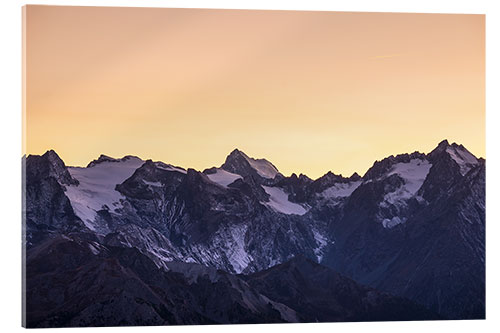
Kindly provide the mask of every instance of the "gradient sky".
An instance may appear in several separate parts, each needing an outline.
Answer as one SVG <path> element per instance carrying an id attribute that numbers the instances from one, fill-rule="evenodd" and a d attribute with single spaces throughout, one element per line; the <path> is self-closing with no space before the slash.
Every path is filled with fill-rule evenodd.
<path id="1" fill-rule="evenodd" d="M 68 165 L 84 165 L 101 154 L 119 157 L 129 154 L 200 170 L 222 164 L 226 156 L 236 147 L 253 157 L 269 159 L 283 174 L 304 173 L 315 179 L 328 171 L 349 175 L 356 171 L 362 175 L 374 162 L 392 154 L 416 151 L 429 152 L 443 139 L 464 144 L 474 155 L 485 157 L 485 72 L 484 15 L 467 15 L 221 10 L 82 7 L 28 6 L 26 12 L 26 153 L 41 154 L 53 148 Z"/>

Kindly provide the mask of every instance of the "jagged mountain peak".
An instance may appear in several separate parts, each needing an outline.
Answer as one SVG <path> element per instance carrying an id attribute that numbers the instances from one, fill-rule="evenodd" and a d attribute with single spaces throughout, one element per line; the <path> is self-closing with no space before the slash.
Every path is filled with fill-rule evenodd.
<path id="1" fill-rule="evenodd" d="M 299 179 L 303 179 L 308 181 L 312 181 L 312 179 L 306 175 L 301 173 L 299 175 Z"/>
<path id="2" fill-rule="evenodd" d="M 453 142 L 450 144 L 448 140 L 444 139 L 428 154 L 429 156 L 435 154 L 440 153 L 445 151 L 454 150 L 456 149 L 468 151 L 464 145 L 459 143 Z"/>
<path id="3" fill-rule="evenodd" d="M 331 199 L 338 200 L 336 199 L 349 196 L 361 183 L 361 177 L 355 173 L 350 178 L 344 177 L 340 174 L 338 175 L 330 171 L 324 175 L 317 179 L 312 182 L 308 189 L 313 193 L 317 194 L 322 198 Z"/>
<path id="4" fill-rule="evenodd" d="M 478 164 L 479 160 L 462 145 L 454 142 L 450 144 L 448 140 L 444 138 L 430 153 L 426 154 L 416 151 L 410 154 L 407 153 L 389 156 L 380 160 L 375 161 L 372 167 L 367 171 L 363 177 L 366 180 L 379 178 L 391 172 L 396 164 L 401 163 L 409 163 L 413 160 L 427 161 L 434 165 L 439 161 L 452 161 L 460 168 L 460 172 L 463 176 L 474 166 Z"/>
<path id="5" fill-rule="evenodd" d="M 450 147 L 449 141 L 446 139 L 444 140 L 442 140 L 432 151 L 428 153 L 428 157 L 432 159 L 433 158 L 438 155 L 446 151 L 447 148 Z"/>
<path id="6" fill-rule="evenodd" d="M 48 225 L 50 233 L 71 231 L 73 236 L 83 230 L 94 238 L 84 245 L 86 257 L 97 257 L 107 255 L 100 245 L 124 251 L 133 247 L 147 256 L 163 269 L 172 260 L 183 261 L 168 273 L 184 274 L 190 284 L 205 280 L 210 287 L 215 269 L 244 274 L 258 286 L 270 282 L 270 290 L 279 291 L 283 286 L 283 300 L 292 295 L 299 295 L 295 304 L 300 304 L 302 295 L 324 296 L 319 307 L 310 310 L 311 320 L 316 320 L 318 310 L 324 309 L 324 321 L 337 305 L 330 300 L 352 302 L 351 292 L 338 299 L 337 290 L 356 291 L 372 305 L 374 291 L 355 286 L 348 278 L 372 287 L 407 297 L 453 318 L 481 317 L 484 311 L 482 275 L 484 271 L 484 161 L 480 160 L 464 177 L 460 177 L 459 168 L 451 157 L 452 153 L 463 158 L 465 146 L 442 141 L 440 159 L 431 160 L 428 155 L 417 153 L 390 156 L 377 164 L 381 175 L 371 179 L 363 179 L 356 173 L 347 178 L 330 172 L 314 181 L 298 173 L 286 178 L 279 173 L 272 180 L 261 177 L 251 162 L 257 161 L 238 149 L 233 150 L 222 168 L 207 169 L 202 173 L 192 169 L 185 170 L 168 164 L 130 157 L 116 159 L 103 155 L 89 168 L 70 167 L 64 168 L 80 184 L 63 186 L 60 178 L 54 179 L 49 172 L 54 165 L 65 166 L 55 152 L 27 158 L 27 228 L 31 247 L 39 246 L 46 235 L 44 229 Z M 302 276 L 315 278 L 308 286 L 310 292 L 303 294 Z M 407 289 L 408 272 L 418 272 Z M 201 269 L 193 263 L 211 266 L 208 273 Z M 338 284 L 330 282 L 340 282 L 340 289 L 331 289 Z M 332 308 L 325 308 L 323 304 L 335 304 Z M 384 312 L 392 315 L 393 307 Z M 353 314 L 363 308 L 355 308 Z"/>
<path id="7" fill-rule="evenodd" d="M 360 179 L 359 175 L 356 174 L 358 173 L 353 174 L 350 178 L 345 177 L 341 174 L 336 174 L 331 171 L 328 171 L 328 172 L 313 182 L 319 184 L 323 185 L 320 187 L 327 187 L 337 183 L 347 183 L 351 181 L 355 181 Z M 359 179 L 355 176 L 358 175 Z"/>
<path id="8" fill-rule="evenodd" d="M 343 174 L 335 174 L 334 172 L 330 171 L 328 171 L 323 177 L 333 178 L 337 178 L 341 179 L 345 178 L 341 175 Z"/>
<path id="9" fill-rule="evenodd" d="M 46 151 L 43 155 L 30 155 L 27 157 L 32 158 L 40 158 L 45 160 L 49 162 L 53 165 L 58 165 L 65 166 L 64 162 L 56 152 L 52 149 Z"/>
<path id="10" fill-rule="evenodd" d="M 349 180 L 354 181 L 362 180 L 361 179 L 362 177 L 356 172 L 354 172 L 349 178 Z"/>
<path id="11" fill-rule="evenodd" d="M 78 180 L 74 179 L 69 173 L 64 162 L 55 151 L 51 149 L 46 152 L 42 155 L 29 155 L 26 160 L 27 166 L 27 176 L 40 178 L 53 177 L 61 184 L 66 185 L 78 185 Z"/>
<path id="12" fill-rule="evenodd" d="M 460 174 L 463 176 L 472 168 L 480 163 L 478 158 L 475 156 L 461 144 L 458 144 L 454 142 L 451 145 L 447 140 L 443 140 L 437 147 L 428 154 L 428 158 L 436 163 L 441 160 L 450 160 L 459 167 Z"/>
<path id="13" fill-rule="evenodd" d="M 438 145 L 438 147 L 443 146 L 441 147 L 445 147 L 449 146 L 449 143 L 447 139 L 445 139 L 441 141 Z"/>
<path id="14" fill-rule="evenodd" d="M 363 177 L 365 180 L 376 179 L 382 177 L 393 170 L 394 166 L 399 163 L 409 163 L 413 160 L 417 160 L 426 161 L 426 154 L 416 151 L 410 154 L 407 153 L 395 155 L 391 155 L 379 161 L 375 161 L 372 167 L 367 171 Z"/>
<path id="15" fill-rule="evenodd" d="M 87 166 L 87 168 L 106 162 L 110 162 L 112 163 L 128 161 L 132 160 L 136 160 L 143 161 L 139 157 L 131 155 L 127 155 L 121 158 L 114 158 L 107 155 L 101 154 L 98 159 L 91 161 Z"/>
<path id="16" fill-rule="evenodd" d="M 308 183 L 314 181 L 306 175 L 301 173 L 297 176 L 297 174 L 296 173 L 292 173 L 289 178 L 294 181 L 299 180 L 303 182 L 307 182 Z"/>
<path id="17" fill-rule="evenodd" d="M 243 156 L 248 157 L 245 153 L 237 148 L 236 148 L 228 155 L 228 159 L 231 156 Z"/>
<path id="18" fill-rule="evenodd" d="M 49 159 L 53 161 L 57 160 L 61 160 L 62 161 L 57 153 L 52 149 L 48 150 L 42 155 L 42 156 Z"/>
<path id="19" fill-rule="evenodd" d="M 225 163 L 220 167 L 223 169 L 230 172 L 243 176 L 255 175 L 259 176 L 263 178 L 272 179 L 277 175 L 280 174 L 278 170 L 272 163 L 267 160 L 263 158 L 257 159 L 250 157 L 239 149 L 234 149 L 227 157 Z"/>

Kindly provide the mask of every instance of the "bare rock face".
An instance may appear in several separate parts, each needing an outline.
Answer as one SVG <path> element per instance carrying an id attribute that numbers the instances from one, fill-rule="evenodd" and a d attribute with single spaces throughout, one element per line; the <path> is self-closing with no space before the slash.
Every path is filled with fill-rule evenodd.
<path id="1" fill-rule="evenodd" d="M 31 155 L 27 157 L 23 163 L 25 176 L 23 190 L 25 208 L 26 238 L 24 240 L 27 247 L 31 246 L 48 235 L 54 233 L 76 231 L 84 231 L 85 228 L 81 220 L 75 215 L 70 202 L 64 192 L 67 185 L 77 185 L 78 181 L 71 177 L 64 163 L 55 152 L 51 150 L 41 156 Z"/>
<path id="2" fill-rule="evenodd" d="M 448 150 L 459 147 L 463 156 L 471 156 L 464 148 L 444 141 L 432 152 L 424 158 L 405 160 L 402 165 L 398 156 L 393 161 L 393 167 L 384 167 L 391 175 L 384 177 L 382 173 L 372 177 L 372 181 L 363 182 L 350 197 L 343 210 L 344 215 L 331 224 L 331 233 L 336 236 L 336 243 L 329 247 L 322 263 L 360 282 L 391 293 L 409 298 L 422 304 L 448 318 L 456 319 L 471 318 L 484 318 L 485 273 L 484 256 L 485 230 L 485 202 L 484 161 L 473 158 L 468 158 L 467 173 L 462 175 L 463 161 Z M 392 173 L 396 164 L 402 170 L 414 170 L 414 174 Z M 415 177 L 416 170 L 427 168 L 426 177 Z M 418 180 L 419 188 L 410 188 Z M 402 167 L 406 163 L 412 167 L 407 169 Z M 408 196 L 408 191 L 415 191 L 413 196 Z"/>
<path id="3" fill-rule="evenodd" d="M 449 319 L 477 319 L 485 316 L 484 240 L 485 234 L 485 161 L 474 157 L 465 147 L 443 141 L 429 154 L 415 153 L 392 156 L 375 163 L 362 178 L 356 174 L 346 177 L 329 172 L 315 181 L 304 175 L 285 177 L 268 160 L 251 158 L 239 150 L 232 151 L 222 166 L 199 171 L 130 156 L 118 159 L 103 155 L 85 168 L 67 168 L 54 151 L 26 158 L 26 228 L 29 322 L 31 326 L 84 326 L 322 321 Z M 69 289 L 81 301 L 72 304 L 66 298 Z M 52 279 L 39 278 L 45 268 Z M 319 293 L 317 286 L 336 293 Z"/>
<path id="4" fill-rule="evenodd" d="M 170 262 L 165 269 L 157 267 L 152 260 L 134 248 L 108 246 L 75 237 L 64 236 L 48 240 L 29 253 L 27 260 L 28 269 L 27 280 L 27 327 L 123 326 L 140 325 L 165 325 L 298 322 L 324 321 L 439 319 L 439 316 L 409 301 L 378 292 L 363 286 L 324 267 L 302 258 L 295 259 L 266 271 L 248 276 L 235 276 L 223 271 L 192 263 Z"/>
<path id="5" fill-rule="evenodd" d="M 396 297 L 359 284 L 352 280 L 324 266 L 318 264 L 302 256 L 298 256 L 287 262 L 263 271 L 246 276 L 249 285 L 265 295 L 288 306 L 297 312 L 302 321 L 310 322 L 363 321 L 418 320 L 426 320 L 441 319 L 438 315 L 426 309 L 405 299 Z"/>

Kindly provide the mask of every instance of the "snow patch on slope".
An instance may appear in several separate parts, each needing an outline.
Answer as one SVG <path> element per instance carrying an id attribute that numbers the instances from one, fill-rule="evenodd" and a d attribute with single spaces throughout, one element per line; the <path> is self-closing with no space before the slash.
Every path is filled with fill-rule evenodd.
<path id="1" fill-rule="evenodd" d="M 252 168 L 255 169 L 260 176 L 266 178 L 273 179 L 279 172 L 273 164 L 268 161 L 264 159 L 256 159 L 243 155 Z"/>
<path id="2" fill-rule="evenodd" d="M 211 181 L 216 183 L 224 187 L 226 187 L 230 184 L 237 180 L 242 178 L 241 176 L 224 170 L 222 169 L 217 169 L 215 174 L 207 174 L 207 176 Z"/>
<path id="3" fill-rule="evenodd" d="M 314 250 L 314 254 L 316 255 L 318 262 L 320 264 L 323 257 L 325 248 L 328 244 L 328 238 L 315 229 L 311 229 L 312 232 L 317 244 L 317 246 Z"/>
<path id="4" fill-rule="evenodd" d="M 360 185 L 363 182 L 359 181 L 354 181 L 356 182 L 342 183 L 338 183 L 326 189 L 318 195 L 320 196 L 327 199 L 334 198 L 347 197 L 351 195 L 353 191 L 357 189 Z"/>
<path id="5" fill-rule="evenodd" d="M 397 173 L 403 180 L 404 184 L 397 189 L 396 191 L 386 194 L 383 201 L 388 204 L 395 204 L 399 202 L 407 200 L 415 195 L 422 185 L 426 178 L 432 165 L 427 160 L 413 159 L 408 163 L 399 163 L 395 164 L 387 176 L 390 176 Z"/>
<path id="6" fill-rule="evenodd" d="M 403 211 L 407 206 L 407 201 L 413 197 L 419 199 L 415 196 L 418 191 L 424 182 L 432 166 L 433 165 L 426 160 L 420 159 L 413 159 L 406 163 L 399 163 L 395 164 L 387 175 L 388 176 L 395 174 L 402 178 L 404 183 L 395 190 L 386 194 L 379 206 L 382 208 L 387 208 L 392 206 L 399 212 Z M 397 216 L 382 216 L 381 219 L 384 228 L 391 228 L 399 224 L 406 222 L 406 218 Z"/>
<path id="7" fill-rule="evenodd" d="M 479 163 L 476 157 L 470 153 L 467 149 L 454 146 L 447 146 L 446 151 L 457 164 L 460 168 L 460 173 L 464 176 L 471 168 Z"/>
<path id="8" fill-rule="evenodd" d="M 233 244 L 230 249 L 226 254 L 233 268 L 237 273 L 241 273 L 248 265 L 250 263 L 251 259 L 249 255 L 245 249 L 245 237 L 248 226 L 246 224 L 241 226 L 234 226 L 230 228 L 230 233 L 233 240 Z"/>
<path id="9" fill-rule="evenodd" d="M 100 250 L 102 246 L 99 244 L 95 242 L 91 242 L 87 244 L 90 250 L 94 255 L 98 255 L 100 254 Z"/>
<path id="10" fill-rule="evenodd" d="M 155 187 L 160 187 L 162 186 L 161 182 L 152 182 L 144 180 L 142 181 L 147 185 Z"/>
<path id="11" fill-rule="evenodd" d="M 280 213 L 291 215 L 292 214 L 300 215 L 304 215 L 307 211 L 304 207 L 296 203 L 290 202 L 288 199 L 288 195 L 282 188 L 274 187 L 262 186 L 266 193 L 270 195 L 269 202 L 261 202 L 265 205 Z"/>
<path id="12" fill-rule="evenodd" d="M 382 224 L 384 228 L 388 228 L 389 229 L 399 224 L 406 222 L 406 219 L 404 218 L 401 219 L 400 217 L 396 216 L 390 219 L 386 218 L 387 219 L 383 219 Z"/>
<path id="13" fill-rule="evenodd" d="M 120 199 L 124 198 L 120 193 L 115 190 L 115 185 L 120 184 L 132 175 L 144 162 L 140 158 L 133 157 L 117 162 L 110 162 L 106 161 L 86 168 L 76 167 L 68 167 L 68 170 L 72 177 L 79 181 L 79 185 L 66 186 L 66 194 L 70 201 L 76 215 L 81 218 L 87 227 L 95 232 L 106 233 L 106 228 L 96 225 L 95 220 L 98 211 L 107 206 L 111 212 L 115 212 L 116 208 L 121 208 Z"/>

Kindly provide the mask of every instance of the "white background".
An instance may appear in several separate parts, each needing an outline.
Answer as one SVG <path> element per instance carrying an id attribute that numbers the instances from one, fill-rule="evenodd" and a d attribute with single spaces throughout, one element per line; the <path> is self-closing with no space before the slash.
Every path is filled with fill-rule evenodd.
<path id="1" fill-rule="evenodd" d="M 471 13 L 486 14 L 487 76 L 486 90 L 487 104 L 487 241 L 487 321 L 402 322 L 380 323 L 287 324 L 273 325 L 247 325 L 117 328 L 98 328 L 106 332 L 124 330 L 130 332 L 149 331 L 159 332 L 166 330 L 177 332 L 227 332 L 236 330 L 244 332 L 282 330 L 297 332 L 307 330 L 325 332 L 336 330 L 344 332 L 417 332 L 430 331 L 471 332 L 498 331 L 500 327 L 498 299 L 500 282 L 498 265 L 500 249 L 498 202 L 499 169 L 499 97 L 500 91 L 499 72 L 500 16 L 497 1 L 461 0 L 452 1 L 436 0 L 389 1 L 384 0 L 362 1 L 353 0 L 347 1 L 288 0 L 284 1 L 228 1 L 200 0 L 192 1 L 110 0 L 64 1 L 60 0 L 34 1 L 3 0 L 1 4 L 0 75 L 0 133 L 1 137 L 0 164 L 0 224 L 0 326 L 3 332 L 21 330 L 21 137 L 21 39 L 21 7 L 25 4 L 124 6 L 207 8 L 278 9 L 305 10 L 417 12 L 432 13 Z M 70 330 L 60 328 L 58 332 Z"/>

